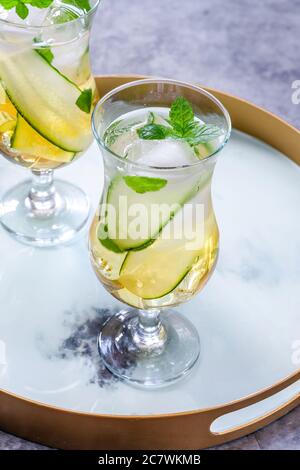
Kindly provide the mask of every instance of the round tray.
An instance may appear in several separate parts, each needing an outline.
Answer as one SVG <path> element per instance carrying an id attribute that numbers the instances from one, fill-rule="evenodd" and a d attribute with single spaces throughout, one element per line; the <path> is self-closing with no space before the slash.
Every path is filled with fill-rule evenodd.
<path id="1" fill-rule="evenodd" d="M 105 370 L 97 352 L 97 335 L 105 319 L 121 305 L 102 288 L 90 266 L 86 235 L 68 246 L 52 249 L 35 249 L 18 243 L 0 230 L 0 306 L 0 426 L 7 431 L 51 446 L 69 449 L 198 449 L 222 443 L 254 431 L 283 415 L 300 403 L 299 235 L 300 169 L 292 160 L 300 164 L 300 132 L 277 117 L 243 100 L 211 89 L 230 111 L 235 130 L 217 165 L 213 187 L 213 197 L 221 234 L 220 255 L 216 271 L 204 290 L 191 301 L 180 308 L 198 328 L 202 342 L 201 360 L 191 375 L 184 381 L 165 389 L 148 391 L 138 390 L 118 381 Z M 94 144 L 85 157 L 56 174 L 79 185 L 88 193 L 95 209 L 101 191 L 102 169 L 100 152 Z M 0 165 L 1 193 L 30 173 L 1 159 Z M 120 84 L 138 77 L 102 76 L 97 79 L 100 95 Z"/>

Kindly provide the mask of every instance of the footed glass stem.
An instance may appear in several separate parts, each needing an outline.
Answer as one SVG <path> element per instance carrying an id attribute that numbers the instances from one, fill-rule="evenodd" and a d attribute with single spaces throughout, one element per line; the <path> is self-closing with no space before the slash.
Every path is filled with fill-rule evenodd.
<path id="1" fill-rule="evenodd" d="M 29 191 L 27 198 L 25 199 L 25 203 L 31 212 L 34 217 L 51 217 L 58 209 L 61 203 L 59 196 L 55 188 L 53 180 L 53 170 L 47 170 L 39 172 L 32 171 L 32 186 Z"/>
<path id="2" fill-rule="evenodd" d="M 111 372 L 120 378 L 136 386 L 158 387 L 167 386 L 188 374 L 199 357 L 200 351 L 200 343 L 198 334 L 195 328 L 186 318 L 175 311 L 164 309 L 161 316 L 159 309 L 147 310 L 134 309 L 121 311 L 107 321 L 99 336 L 99 350 L 106 366 Z"/>
<path id="3" fill-rule="evenodd" d="M 59 180 L 53 181 L 53 170 L 46 170 L 42 171 L 32 171 L 32 180 L 23 182 L 9 190 L 4 196 L 1 202 L 1 223 L 6 230 L 20 241 L 31 245 L 40 246 L 54 246 L 71 240 L 85 225 L 88 219 L 89 213 L 89 202 L 84 192 L 79 188 L 69 183 Z"/>

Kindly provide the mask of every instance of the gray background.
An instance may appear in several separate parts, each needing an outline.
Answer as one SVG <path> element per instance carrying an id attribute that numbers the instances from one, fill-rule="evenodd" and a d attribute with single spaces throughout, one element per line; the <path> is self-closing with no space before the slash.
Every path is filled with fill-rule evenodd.
<path id="1" fill-rule="evenodd" d="M 95 23 L 92 38 L 92 57 L 94 74 L 146 74 L 193 81 L 238 95 L 270 110 L 300 128 L 300 105 L 293 104 L 291 98 L 293 80 L 300 80 L 300 0 L 102 0 Z M 300 449 L 300 407 L 284 418 L 249 436 L 221 447 L 228 449 Z M 42 449 L 43 447 L 14 437 L 0 431 L 0 449 Z"/>

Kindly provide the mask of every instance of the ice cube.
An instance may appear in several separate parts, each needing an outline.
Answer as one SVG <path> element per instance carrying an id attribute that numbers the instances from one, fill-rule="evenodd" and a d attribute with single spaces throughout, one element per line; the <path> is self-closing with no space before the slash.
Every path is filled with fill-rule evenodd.
<path id="1" fill-rule="evenodd" d="M 84 67 L 84 58 L 88 57 L 88 34 L 84 29 L 84 20 L 76 21 L 72 21 L 82 16 L 84 11 L 70 5 L 56 1 L 48 10 L 43 23 L 45 26 L 54 25 L 59 25 L 71 21 L 68 27 L 56 27 L 54 37 L 52 28 L 45 28 L 41 30 L 41 35 L 40 40 L 52 47 L 52 52 L 54 56 L 53 65 L 71 80 L 81 85 L 88 79 L 90 74 L 89 61 L 87 65 L 88 70 L 82 70 Z M 60 46 L 56 48 L 56 44 Z"/>
<path id="2" fill-rule="evenodd" d="M 131 151 L 128 155 L 128 159 L 132 159 L 139 163 L 151 166 L 167 168 L 171 167 L 189 165 L 198 161 L 198 160 L 191 147 L 185 142 L 168 139 L 164 140 L 151 140 L 153 141 L 140 140 L 133 144 Z"/>
<path id="3" fill-rule="evenodd" d="M 138 139 L 136 133 L 131 133 L 131 139 L 128 139 L 128 142 L 124 149 L 124 153 L 127 159 L 133 161 L 141 161 L 142 158 L 149 154 L 149 152 L 153 151 L 158 144 L 158 140 L 146 140 Z"/>
<path id="4" fill-rule="evenodd" d="M 68 22 L 80 17 L 80 16 L 84 15 L 84 11 L 71 4 L 65 4 L 62 2 L 55 2 L 49 9 L 44 21 L 44 24 L 60 24 Z"/>

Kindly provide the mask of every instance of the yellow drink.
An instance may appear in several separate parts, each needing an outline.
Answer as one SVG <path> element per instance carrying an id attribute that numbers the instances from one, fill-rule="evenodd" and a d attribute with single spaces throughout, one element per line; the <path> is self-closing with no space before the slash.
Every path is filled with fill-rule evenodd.
<path id="1" fill-rule="evenodd" d="M 155 159 L 163 166 L 182 159 L 182 163 L 190 164 L 198 160 L 188 145 L 171 139 L 152 142 L 141 142 L 137 135 L 136 130 L 146 123 L 150 111 L 158 122 L 165 121 L 166 109 L 151 109 L 153 110 L 132 112 L 122 117 L 117 125 L 113 124 L 107 133 L 106 140 L 112 150 L 123 156 L 124 161 L 133 160 L 138 164 L 150 164 L 152 168 L 124 173 L 116 169 L 108 171 L 101 209 L 96 214 L 90 230 L 90 243 L 92 264 L 98 277 L 113 296 L 130 305 L 141 308 L 161 307 L 175 305 L 189 299 L 202 287 L 209 277 L 214 267 L 218 251 L 218 230 L 211 201 L 210 187 L 213 162 L 203 168 L 201 173 L 184 169 L 171 177 L 167 169 L 154 169 Z M 140 182 L 163 181 L 164 187 L 143 192 L 137 192 L 136 188 L 128 186 L 128 176 Z M 134 229 L 138 225 L 149 229 L 147 234 L 135 233 L 130 235 L 130 224 Z M 167 212 L 155 221 L 162 206 L 167 204 L 174 205 L 174 209 Z M 109 244 L 99 234 L 103 226 L 108 226 Z M 140 206 L 146 208 L 138 220 L 134 220 L 133 215 Z M 116 207 L 123 198 L 127 207 Z M 117 212 L 110 217 L 106 216 L 108 209 Z M 123 226 L 128 226 L 128 232 L 121 231 Z M 102 209 L 105 204 L 110 207 Z M 197 216 L 197 207 L 200 211 Z"/>

